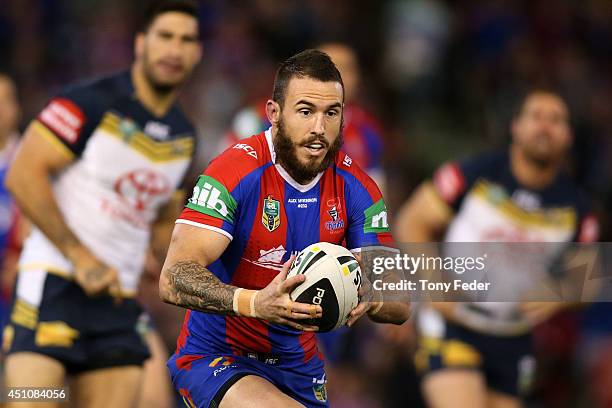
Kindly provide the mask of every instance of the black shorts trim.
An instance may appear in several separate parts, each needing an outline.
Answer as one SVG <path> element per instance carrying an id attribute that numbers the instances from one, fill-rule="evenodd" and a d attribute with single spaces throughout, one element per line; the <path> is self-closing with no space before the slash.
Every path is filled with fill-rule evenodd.
<path id="1" fill-rule="evenodd" d="M 218 408 L 222 400 L 227 392 L 237 381 L 246 376 L 251 375 L 255 375 L 251 373 L 237 373 L 225 382 L 217 392 L 209 404 L 209 408 Z"/>
<path id="2" fill-rule="evenodd" d="M 76 365 L 68 365 L 67 370 L 69 374 L 76 375 L 85 372 L 119 367 L 134 366 L 142 367 L 144 363 L 151 356 L 146 354 L 136 355 L 127 349 L 124 353 L 113 353 L 113 355 L 103 356 L 99 358 L 94 357 L 89 359 L 86 366 Z"/>

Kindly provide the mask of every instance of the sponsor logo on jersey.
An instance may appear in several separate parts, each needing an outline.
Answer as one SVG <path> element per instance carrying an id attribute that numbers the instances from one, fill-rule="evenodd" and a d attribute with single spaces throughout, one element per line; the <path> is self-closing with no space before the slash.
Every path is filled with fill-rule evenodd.
<path id="1" fill-rule="evenodd" d="M 332 219 L 332 221 L 337 221 L 339 218 L 337 207 L 334 205 L 328 212 L 330 215 Z"/>
<path id="2" fill-rule="evenodd" d="M 527 211 L 533 211 L 541 208 L 541 199 L 538 195 L 531 192 L 520 189 L 517 189 L 512 195 L 512 199 L 516 204 L 519 207 Z"/>
<path id="3" fill-rule="evenodd" d="M 238 367 L 235 365 L 231 365 L 229 366 L 223 366 L 219 368 L 214 370 L 213 375 L 213 376 L 217 377 L 216 376 L 226 370 L 227 369 L 234 368 Z"/>
<path id="4" fill-rule="evenodd" d="M 365 218 L 364 229 L 364 233 L 380 233 L 389 231 L 389 227 L 387 219 L 387 210 L 383 199 L 381 199 L 373 204 L 368 208 L 364 211 Z"/>
<path id="5" fill-rule="evenodd" d="M 579 242 L 593 242 L 597 240 L 599 236 L 599 225 L 597 220 L 594 216 L 589 214 L 583 219 L 578 236 Z"/>
<path id="6" fill-rule="evenodd" d="M 465 181 L 462 173 L 458 165 L 454 163 L 447 163 L 441 167 L 435 174 L 433 178 L 433 183 L 437 191 L 444 200 L 449 203 L 453 203 L 465 189 Z"/>
<path id="7" fill-rule="evenodd" d="M 39 114 L 39 120 L 42 122 L 58 136 L 71 144 L 77 141 L 85 121 L 85 116 L 81 109 L 76 104 L 69 100 L 64 98 L 56 98 L 50 102 L 44 110 Z"/>
<path id="8" fill-rule="evenodd" d="M 213 372 L 213 376 L 217 377 L 216 376 L 226 370 L 232 368 L 236 368 L 237 366 L 233 364 L 235 360 L 231 357 L 223 356 L 214 359 L 209 365 L 210 368 L 217 367 Z"/>
<path id="9" fill-rule="evenodd" d="M 114 185 L 114 189 L 122 201 L 133 209 L 139 212 L 143 211 L 147 209 L 158 202 L 169 194 L 171 188 L 170 181 L 162 174 L 150 169 L 139 169 L 127 173 L 118 178 Z"/>
<path id="10" fill-rule="evenodd" d="M 243 150 L 248 153 L 246 154 L 256 159 L 258 158 L 256 150 L 248 144 L 240 143 L 233 146 L 233 149 L 238 149 Z"/>
<path id="11" fill-rule="evenodd" d="M 256 262 L 245 258 L 244 260 L 261 267 L 274 270 L 281 271 L 283 264 L 282 258 L 287 252 L 283 245 L 279 245 L 278 247 L 274 247 L 270 249 L 266 250 L 260 250 L 259 253 L 260 255 Z"/>
<path id="12" fill-rule="evenodd" d="M 157 141 L 167 141 L 170 135 L 170 127 L 166 124 L 155 121 L 148 121 L 145 126 L 144 133 L 149 136 L 153 139 Z"/>
<path id="13" fill-rule="evenodd" d="M 201 175 L 194 187 L 192 196 L 188 201 L 187 208 L 230 222 L 234 220 L 234 213 L 238 205 L 235 200 L 223 185 L 213 178 L 207 175 Z"/>
<path id="14" fill-rule="evenodd" d="M 327 381 L 325 377 L 324 373 L 321 379 L 315 378 L 313 378 L 313 389 L 314 395 L 317 400 L 321 402 L 327 402 L 327 398 L 326 383 Z"/>
<path id="15" fill-rule="evenodd" d="M 337 197 L 327 200 L 326 204 L 328 208 L 327 212 L 331 219 L 324 223 L 326 229 L 333 232 L 344 228 L 344 221 L 341 217 L 342 208 L 340 198 Z"/>
<path id="16" fill-rule="evenodd" d="M 234 361 L 235 360 L 231 357 L 224 356 L 216 358 L 210 363 L 209 362 L 209 367 L 215 367 L 219 365 L 223 366 L 227 366 L 231 365 Z"/>
<path id="17" fill-rule="evenodd" d="M 279 227 L 281 222 L 280 213 L 280 202 L 269 195 L 268 197 L 264 199 L 263 205 L 262 218 L 262 223 L 270 233 L 275 230 Z"/>
<path id="18" fill-rule="evenodd" d="M 339 216 L 339 211 L 336 205 L 333 205 L 327 212 L 330 216 L 331 217 L 331 221 L 326 221 L 325 224 L 325 228 L 330 231 L 333 231 L 338 230 L 344 228 L 344 222 Z"/>
<path id="19" fill-rule="evenodd" d="M 343 160 L 343 165 L 347 166 L 345 167 L 350 167 L 352 163 L 352 159 L 347 155 L 346 154 Z"/>

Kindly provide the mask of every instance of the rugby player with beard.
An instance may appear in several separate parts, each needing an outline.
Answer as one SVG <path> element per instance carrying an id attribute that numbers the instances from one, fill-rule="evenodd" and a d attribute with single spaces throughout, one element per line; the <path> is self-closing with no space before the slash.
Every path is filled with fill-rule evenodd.
<path id="1" fill-rule="evenodd" d="M 271 126 L 267 131 L 235 144 L 215 159 L 198 179 L 191 198 L 177 221 L 160 280 L 160 296 L 165 301 L 188 309 L 175 354 L 168 362 L 174 385 L 189 407 L 328 407 L 322 357 L 318 351 L 314 333 L 318 328 L 304 321 L 323 314 L 322 306 L 292 302 L 289 293 L 305 279 L 304 274 L 285 279 L 295 253 L 319 241 L 343 244 L 354 253 L 371 246 L 382 248 L 392 244 L 384 202 L 377 185 L 341 150 L 344 95 L 342 78 L 328 55 L 320 51 L 306 50 L 284 61 L 277 70 L 272 97 L 265 106 Z M 350 313 L 349 326 L 366 313 L 373 321 L 401 324 L 409 315 L 409 304 L 372 301 L 371 294 L 365 293 L 360 304 Z"/>

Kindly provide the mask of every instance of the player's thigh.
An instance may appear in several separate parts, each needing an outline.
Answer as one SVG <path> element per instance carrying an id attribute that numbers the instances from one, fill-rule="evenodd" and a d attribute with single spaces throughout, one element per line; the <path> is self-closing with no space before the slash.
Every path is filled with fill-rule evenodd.
<path id="1" fill-rule="evenodd" d="M 76 375 L 73 381 L 72 386 L 73 403 L 75 407 L 99 408 L 112 407 L 130 407 L 135 406 L 140 390 L 143 370 L 141 366 L 132 365 L 134 366 L 120 366 L 89 371 Z"/>
<path id="2" fill-rule="evenodd" d="M 29 352 L 19 352 L 7 356 L 5 362 L 5 385 L 8 387 L 41 387 L 60 388 L 64 386 L 65 374 L 64 366 L 58 361 L 50 357 L 40 354 Z M 22 408 L 26 405 L 33 408 L 58 408 L 63 406 L 60 402 L 39 403 L 9 402 L 4 406 L 8 408 Z"/>
<path id="3" fill-rule="evenodd" d="M 64 366 L 58 361 L 50 357 L 41 354 L 29 352 L 17 352 L 6 357 L 5 366 L 5 379 L 7 387 L 60 387 L 64 385 L 65 371 Z"/>
<path id="4" fill-rule="evenodd" d="M 487 388 L 484 376 L 478 370 L 462 369 L 443 369 L 431 373 L 424 378 L 422 385 L 424 395 L 429 408 L 487 408 Z"/>
<path id="5" fill-rule="evenodd" d="M 488 402 L 488 408 L 521 408 L 522 406 L 520 399 L 518 397 L 507 394 L 497 392 L 493 391 L 489 391 L 487 396 Z"/>
<path id="6" fill-rule="evenodd" d="M 169 408 L 173 406 L 173 396 L 172 387 L 166 364 L 169 356 L 161 337 L 155 330 L 149 330 L 146 335 L 146 339 L 152 356 L 144 363 L 143 370 L 142 386 L 140 390 L 138 405 L 139 408 Z"/>
<path id="7" fill-rule="evenodd" d="M 240 379 L 228 389 L 221 401 L 219 408 L 256 408 L 264 406 L 272 408 L 304 408 L 304 406 L 280 391 L 280 390 L 264 378 L 253 375 L 248 375 Z"/>

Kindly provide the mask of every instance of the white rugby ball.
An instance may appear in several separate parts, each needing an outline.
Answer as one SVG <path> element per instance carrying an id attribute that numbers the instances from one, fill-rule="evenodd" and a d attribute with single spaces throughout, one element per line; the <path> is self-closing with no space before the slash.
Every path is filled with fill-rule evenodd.
<path id="1" fill-rule="evenodd" d="M 292 291 L 290 296 L 293 301 L 304 303 L 321 305 L 323 312 L 322 318 L 306 320 L 306 323 L 318 326 L 320 332 L 327 332 L 338 328 L 346 324 L 351 310 L 356 307 L 359 301 L 358 291 L 361 284 L 361 271 L 359 263 L 350 251 L 341 246 L 325 242 L 320 242 L 307 247 L 299 253 L 290 268 L 287 278 L 300 274 L 306 275 L 306 280 Z"/>

